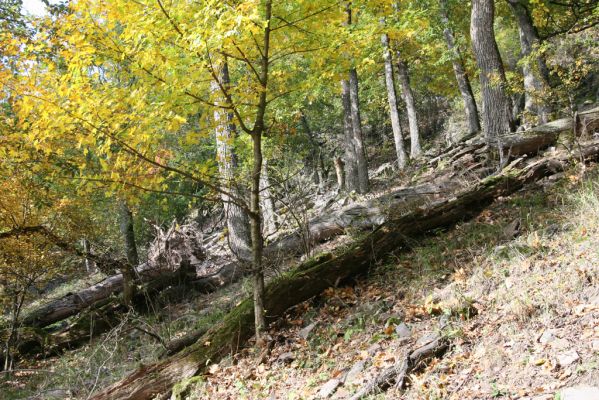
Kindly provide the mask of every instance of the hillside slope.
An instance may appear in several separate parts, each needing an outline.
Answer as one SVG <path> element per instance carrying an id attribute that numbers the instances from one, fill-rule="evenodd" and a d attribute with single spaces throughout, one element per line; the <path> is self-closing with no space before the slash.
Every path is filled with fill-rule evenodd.
<path id="1" fill-rule="evenodd" d="M 569 171 L 559 180 L 554 177 L 495 204 L 476 219 L 438 237 L 415 243 L 414 252 L 399 256 L 395 262 L 384 265 L 352 286 L 329 289 L 325 295 L 296 307 L 281 325 L 272 328 L 275 344 L 269 355 L 256 355 L 251 348 L 243 354 L 211 366 L 209 375 L 181 383 L 175 390 L 190 399 L 271 399 L 348 398 L 390 366 L 399 365 L 409 351 L 424 343 L 436 332 L 449 342 L 449 350 L 440 358 L 429 361 L 410 376 L 403 388 L 395 387 L 367 398 L 445 399 L 530 398 L 538 399 L 571 398 L 590 399 L 594 397 L 573 397 L 566 388 L 599 383 L 599 190 L 599 177 L 596 171 Z"/>

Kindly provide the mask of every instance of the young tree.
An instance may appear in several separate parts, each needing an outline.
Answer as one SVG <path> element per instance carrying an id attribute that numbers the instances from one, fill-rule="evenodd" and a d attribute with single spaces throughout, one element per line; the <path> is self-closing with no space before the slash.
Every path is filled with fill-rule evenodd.
<path id="1" fill-rule="evenodd" d="M 467 74 L 462 55 L 456 42 L 454 33 L 449 20 L 448 0 L 439 0 L 441 22 L 443 26 L 443 32 L 448 50 L 450 55 L 454 73 L 463 101 L 468 123 L 470 134 L 475 134 L 481 131 L 478 110 L 469 78 Z"/>
<path id="2" fill-rule="evenodd" d="M 385 80 L 392 127 L 395 147 L 397 158 L 398 167 L 401 171 L 406 166 L 406 156 L 404 147 L 403 134 L 399 115 L 395 85 L 392 58 L 388 34 L 383 32 L 381 39 L 384 51 L 385 75 Z"/>
<path id="3" fill-rule="evenodd" d="M 401 53 L 398 49 L 396 53 L 399 80 L 402 88 L 402 94 L 406 107 L 408 119 L 410 135 L 410 158 L 414 159 L 420 156 L 421 152 L 420 135 L 418 123 L 418 115 L 414 96 L 410 82 L 409 69 L 406 63 L 402 58 Z"/>
<path id="4" fill-rule="evenodd" d="M 121 271 L 123 278 L 123 304 L 127 307 L 133 307 L 132 301 L 135 294 L 136 286 L 136 276 L 135 269 L 139 264 L 139 259 L 135 237 L 133 215 L 131 210 L 126 200 L 120 199 L 118 202 L 119 215 L 120 223 L 119 223 L 124 245 L 127 262 Z"/>
<path id="5" fill-rule="evenodd" d="M 534 24 L 530 10 L 525 0 L 506 0 L 516 18 L 518 27 L 522 59 L 522 69 L 524 77 L 525 103 L 525 109 L 529 115 L 538 116 L 538 123 L 544 123 L 548 122 L 551 111 L 551 107 L 545 96 L 550 88 L 549 81 L 549 71 L 543 57 L 539 52 L 540 38 L 537 30 Z"/>
<path id="6" fill-rule="evenodd" d="M 512 106 L 510 98 L 507 94 L 507 81 L 501 57 L 496 43 L 493 23 L 495 9 L 494 0 L 472 0 L 471 25 L 470 30 L 473 50 L 480 72 L 480 81 L 483 104 L 483 128 L 487 138 L 492 138 L 514 131 L 515 125 L 512 113 Z"/>
<path id="7" fill-rule="evenodd" d="M 251 242 L 248 216 L 244 209 L 232 199 L 228 192 L 234 193 L 236 198 L 244 198 L 242 185 L 238 178 L 239 169 L 238 156 L 234 148 L 237 137 L 237 131 L 234 114 L 229 110 L 216 107 L 213 112 L 215 125 L 218 168 L 222 187 L 227 191 L 220 193 L 224 206 L 227 229 L 227 237 L 229 248 L 239 259 L 249 261 L 251 256 Z M 218 74 L 220 82 L 212 81 L 212 89 L 218 99 L 221 94 L 220 85 L 230 92 L 230 79 L 228 63 L 225 59 L 222 65 L 220 73 Z M 225 108 L 231 105 L 231 99 L 229 95 L 220 102 Z"/>
<path id="8" fill-rule="evenodd" d="M 359 193 L 367 193 L 369 189 L 368 166 L 363 138 L 362 123 L 359 98 L 359 80 L 356 67 L 352 65 L 349 70 L 347 79 L 342 80 L 342 101 L 344 113 L 344 127 L 346 139 L 346 178 L 348 190 L 355 190 Z M 344 26 L 350 31 L 352 27 L 353 21 L 352 7 L 351 2 L 347 2 L 345 7 L 346 19 Z"/>

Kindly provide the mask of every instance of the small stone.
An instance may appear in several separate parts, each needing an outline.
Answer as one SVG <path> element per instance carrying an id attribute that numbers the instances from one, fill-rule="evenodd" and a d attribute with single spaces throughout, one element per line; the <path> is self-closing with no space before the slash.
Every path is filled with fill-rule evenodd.
<path id="1" fill-rule="evenodd" d="M 559 355 L 557 357 L 558 362 L 560 366 L 565 367 L 569 366 L 570 365 L 579 360 L 579 356 L 577 352 L 573 350 L 566 352 Z"/>
<path id="2" fill-rule="evenodd" d="M 372 356 L 376 354 L 381 348 L 382 347 L 378 344 L 374 344 L 370 346 L 369 346 L 367 350 L 368 355 Z"/>
<path id="3" fill-rule="evenodd" d="M 439 339 L 440 337 L 439 333 L 437 332 L 429 332 L 424 335 L 417 340 L 416 345 L 419 346 L 423 346 L 427 344 L 431 343 Z"/>
<path id="4" fill-rule="evenodd" d="M 599 352 L 599 340 L 593 340 L 591 344 L 592 351 Z"/>
<path id="5" fill-rule="evenodd" d="M 291 363 L 295 358 L 292 352 L 286 352 L 281 354 L 280 354 L 278 358 L 277 357 L 277 362 L 284 363 Z"/>
<path id="6" fill-rule="evenodd" d="M 566 349 L 570 346 L 570 342 L 567 340 L 562 338 L 558 338 L 549 343 L 551 347 L 551 348 L 555 350 L 562 350 Z"/>
<path id="7" fill-rule="evenodd" d="M 336 390 L 341 384 L 341 380 L 335 378 L 330 380 L 322 386 L 318 393 L 317 398 L 329 398 Z"/>
<path id="8" fill-rule="evenodd" d="M 395 331 L 399 338 L 406 338 L 411 336 L 411 331 L 409 327 L 404 323 L 403 322 L 401 323 L 395 327 Z"/>
<path id="9" fill-rule="evenodd" d="M 539 336 L 538 342 L 542 344 L 546 344 L 552 342 L 556 338 L 555 336 L 556 330 L 552 329 L 546 329 L 540 337 Z"/>
<path id="10" fill-rule="evenodd" d="M 362 361 L 359 361 L 354 364 L 346 375 L 344 379 L 344 384 L 349 385 L 355 382 L 358 377 L 365 367 L 365 361 L 361 360 Z"/>
<path id="11" fill-rule="evenodd" d="M 302 329 L 298 332 L 298 336 L 305 340 L 307 340 L 310 334 L 316 326 L 318 322 L 314 322 L 310 324 Z"/>
<path id="12" fill-rule="evenodd" d="M 572 387 L 564 389 L 561 393 L 560 400 L 599 400 L 599 387 L 581 386 L 579 387 Z"/>

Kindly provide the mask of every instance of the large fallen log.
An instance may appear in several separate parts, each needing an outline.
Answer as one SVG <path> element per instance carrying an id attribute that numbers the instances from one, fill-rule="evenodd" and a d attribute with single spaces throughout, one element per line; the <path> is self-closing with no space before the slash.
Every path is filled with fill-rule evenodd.
<path id="1" fill-rule="evenodd" d="M 470 219 L 477 215 L 499 196 L 505 196 L 520 190 L 524 185 L 563 170 L 569 159 L 568 154 L 557 157 L 548 157 L 533 162 L 523 168 L 517 168 L 511 165 L 500 174 L 489 177 L 458 193 L 453 197 L 426 207 L 420 207 L 402 216 L 392 216 L 387 222 L 339 255 L 324 255 L 302 264 L 294 270 L 272 281 L 266 286 L 265 305 L 268 321 L 273 321 L 281 317 L 287 309 L 321 293 L 327 288 L 355 275 L 364 273 L 373 265 L 393 252 L 407 251 L 415 239 L 451 226 L 460 221 Z M 203 372 L 208 365 L 217 361 L 224 355 L 236 352 L 253 334 L 253 308 L 251 299 L 247 299 L 236 307 L 194 344 L 169 358 L 154 364 L 142 367 L 127 377 L 93 396 L 93 400 L 146 399 L 169 392 L 174 384 Z M 599 152 L 599 142 L 582 147 L 580 157 L 596 157 Z"/>
<path id="2" fill-rule="evenodd" d="M 191 225 L 179 227 L 174 224 L 166 231 L 159 231 L 150 248 L 148 262 L 140 264 L 135 270 L 139 284 L 150 283 L 149 291 L 169 286 L 173 280 L 177 280 L 180 267 L 196 262 L 202 259 L 204 255 L 201 245 L 200 230 Z M 123 285 L 123 274 L 116 274 L 108 277 L 89 287 L 66 295 L 61 298 L 47 303 L 30 312 L 23 318 L 22 326 L 35 328 L 44 327 L 72 316 L 109 297 L 114 294 L 122 291 Z M 184 270 L 183 274 L 189 274 L 190 270 Z"/>
<path id="3" fill-rule="evenodd" d="M 70 293 L 61 298 L 45 304 L 30 312 L 23 318 L 22 325 L 29 327 L 43 327 L 62 320 L 78 313 L 98 302 L 106 299 L 113 294 L 122 291 L 123 279 L 122 274 L 118 274 L 106 278 L 99 282 L 87 288 L 74 293 Z M 136 270 L 142 281 L 149 281 L 164 272 L 155 268 L 151 268 L 146 264 L 142 264 Z"/>

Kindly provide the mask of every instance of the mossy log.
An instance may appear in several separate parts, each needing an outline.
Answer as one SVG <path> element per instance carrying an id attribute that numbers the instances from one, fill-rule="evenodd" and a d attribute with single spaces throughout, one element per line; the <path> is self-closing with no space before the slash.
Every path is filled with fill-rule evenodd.
<path id="1" fill-rule="evenodd" d="M 512 194 L 527 184 L 562 170 L 570 158 L 565 155 L 561 157 L 542 158 L 522 168 L 508 167 L 500 174 L 487 178 L 447 199 L 435 203 L 427 207 L 421 207 L 405 215 L 392 218 L 339 255 L 325 255 L 304 263 L 294 270 L 270 282 L 266 287 L 265 305 L 268 321 L 272 322 L 282 316 L 287 309 L 313 297 L 342 280 L 367 272 L 370 267 L 394 252 L 407 251 L 415 239 L 476 216 L 498 197 Z M 224 355 L 237 352 L 253 334 L 253 308 L 251 299 L 247 299 L 236 307 L 194 344 L 169 358 L 154 364 L 142 367 L 127 377 L 96 394 L 93 399 L 97 400 L 138 399 L 150 399 L 157 395 L 168 393 L 177 382 L 201 373 L 211 363 L 217 362 Z M 584 157 L 595 157 L 599 152 L 599 142 L 581 148 Z"/>

